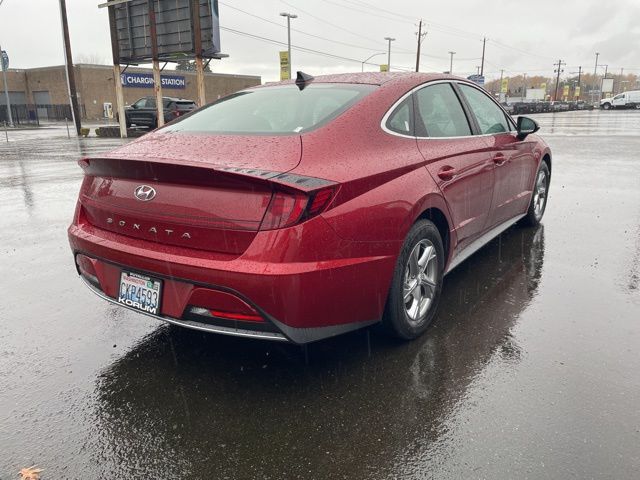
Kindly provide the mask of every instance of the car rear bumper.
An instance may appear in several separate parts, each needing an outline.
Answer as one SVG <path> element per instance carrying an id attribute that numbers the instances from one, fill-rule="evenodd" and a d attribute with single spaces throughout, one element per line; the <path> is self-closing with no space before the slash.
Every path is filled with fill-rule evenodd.
<path id="1" fill-rule="evenodd" d="M 364 245 L 339 239 L 323 219 L 317 218 L 298 226 L 278 231 L 260 232 L 244 255 L 234 257 L 165 246 L 161 248 L 156 244 L 97 229 L 88 224 L 72 225 L 69 229 L 69 237 L 79 273 L 94 292 L 106 299 L 127 308 L 117 302 L 120 273 L 123 269 L 162 279 L 164 291 L 159 314 L 150 316 L 178 325 L 204 331 L 302 344 L 326 338 L 377 323 L 381 319 L 395 263 L 395 251 L 400 246 L 390 243 L 380 245 L 368 243 Z M 259 321 L 227 320 L 194 316 L 194 308 L 226 311 L 259 316 Z M 314 245 L 318 241 L 319 233 L 328 251 L 339 258 L 327 259 L 303 244 L 306 236 Z M 78 264 L 78 254 L 90 259 L 92 272 L 87 275 Z"/>

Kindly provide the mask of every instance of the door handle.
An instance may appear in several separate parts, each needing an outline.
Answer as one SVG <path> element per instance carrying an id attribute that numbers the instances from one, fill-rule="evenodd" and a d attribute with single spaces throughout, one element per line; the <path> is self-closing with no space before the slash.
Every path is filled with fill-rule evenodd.
<path id="1" fill-rule="evenodd" d="M 503 165 L 506 161 L 507 160 L 504 154 L 500 153 L 498 153 L 493 157 L 493 161 L 496 165 L 500 166 Z"/>
<path id="2" fill-rule="evenodd" d="M 445 181 L 450 180 L 455 177 L 457 173 L 456 169 L 450 166 L 444 166 L 439 170 L 437 175 L 440 179 L 445 180 Z"/>

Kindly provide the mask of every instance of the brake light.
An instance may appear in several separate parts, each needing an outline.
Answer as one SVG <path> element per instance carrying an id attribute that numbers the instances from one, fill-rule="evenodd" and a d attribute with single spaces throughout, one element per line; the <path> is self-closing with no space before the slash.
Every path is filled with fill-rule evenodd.
<path id="1" fill-rule="evenodd" d="M 289 193 L 278 191 L 274 193 L 261 224 L 260 230 L 270 230 L 288 227 L 322 213 L 327 207 L 333 198 L 335 193 L 335 187 L 329 187 L 309 194 L 299 193 Z"/>
<path id="2" fill-rule="evenodd" d="M 264 319 L 259 315 L 248 314 L 244 313 L 223 311 L 200 307 L 190 307 L 189 312 L 196 315 L 207 317 L 213 317 L 228 320 L 255 322 L 264 322 Z"/>

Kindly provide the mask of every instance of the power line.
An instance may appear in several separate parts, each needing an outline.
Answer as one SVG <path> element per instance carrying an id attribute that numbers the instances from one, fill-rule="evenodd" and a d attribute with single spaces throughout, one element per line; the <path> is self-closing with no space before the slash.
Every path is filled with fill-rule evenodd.
<path id="1" fill-rule="evenodd" d="M 380 48 L 372 47 L 368 47 L 357 45 L 328 38 L 306 32 L 299 29 L 292 28 L 291 30 L 304 35 L 314 38 L 354 48 L 370 51 L 376 51 Z M 282 28 L 286 28 L 286 26 L 282 24 L 260 16 L 251 13 L 231 5 L 224 2 L 218 2 L 223 5 L 229 8 L 265 22 L 275 25 Z"/>
<path id="2" fill-rule="evenodd" d="M 294 50 L 337 59 L 354 62 L 361 64 L 364 63 L 359 59 L 355 59 L 313 49 L 292 44 L 291 48 Z M 270 44 L 287 46 L 287 43 L 258 35 L 222 26 L 220 28 L 225 31 L 242 36 L 262 41 Z M 407 71 L 413 71 L 406 67 L 393 67 L 398 70 Z M 369 65 L 378 65 L 373 63 L 364 62 Z"/>

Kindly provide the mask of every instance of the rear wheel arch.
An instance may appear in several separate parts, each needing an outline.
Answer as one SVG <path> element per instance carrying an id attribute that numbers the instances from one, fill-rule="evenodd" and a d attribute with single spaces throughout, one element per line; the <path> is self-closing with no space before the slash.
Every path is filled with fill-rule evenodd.
<path id="1" fill-rule="evenodd" d="M 548 167 L 550 176 L 551 176 L 552 168 L 551 154 L 547 153 L 543 156 L 542 161 L 546 163 Z"/>
<path id="2" fill-rule="evenodd" d="M 441 238 L 444 250 L 445 263 L 449 257 L 450 245 L 450 226 L 447 217 L 443 211 L 436 207 L 429 207 L 422 212 L 415 221 L 414 223 L 422 219 L 430 220 L 437 228 Z"/>

